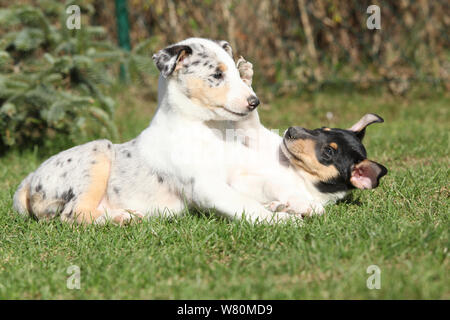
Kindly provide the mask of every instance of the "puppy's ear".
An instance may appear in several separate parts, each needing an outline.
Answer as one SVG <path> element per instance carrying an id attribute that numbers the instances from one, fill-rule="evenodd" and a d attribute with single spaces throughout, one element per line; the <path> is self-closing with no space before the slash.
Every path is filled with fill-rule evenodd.
<path id="1" fill-rule="evenodd" d="M 174 72 L 177 67 L 181 67 L 181 63 L 183 59 L 192 53 L 192 48 L 186 45 L 173 45 L 161 50 L 152 56 L 154 62 L 158 69 L 165 78 L 169 76 Z"/>
<path id="2" fill-rule="evenodd" d="M 352 131 L 358 136 L 358 137 L 361 141 L 363 139 L 365 134 L 365 130 L 367 126 L 373 123 L 381 123 L 385 121 L 379 116 L 375 114 L 366 114 L 356 123 L 350 128 L 347 130 Z"/>
<path id="3" fill-rule="evenodd" d="M 224 40 L 218 40 L 220 41 L 215 41 L 230 55 L 233 59 L 233 53 L 231 45 L 226 41 Z"/>
<path id="4" fill-rule="evenodd" d="M 387 168 L 380 164 L 370 160 L 366 159 L 355 165 L 352 171 L 350 181 L 352 185 L 359 189 L 372 189 L 377 187 L 379 183 L 380 178 L 387 174 Z"/>

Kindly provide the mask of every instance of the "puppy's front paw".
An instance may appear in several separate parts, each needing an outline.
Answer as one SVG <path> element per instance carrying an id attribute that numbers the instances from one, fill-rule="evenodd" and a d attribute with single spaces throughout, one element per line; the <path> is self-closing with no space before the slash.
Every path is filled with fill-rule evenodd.
<path id="1" fill-rule="evenodd" d="M 287 206 L 287 205 L 279 201 L 273 201 L 269 203 L 266 206 L 267 209 L 273 212 L 277 212 L 284 211 Z"/>
<path id="2" fill-rule="evenodd" d="M 253 73 L 253 64 L 247 61 L 241 56 L 236 63 L 236 65 L 239 71 L 241 77 L 244 82 L 245 83 L 249 86 L 253 85 L 252 84 Z"/>
<path id="3" fill-rule="evenodd" d="M 311 216 L 316 214 L 319 215 L 323 214 L 325 210 L 324 209 L 322 205 L 303 201 L 293 200 L 289 200 L 286 209 L 287 212 L 295 214 L 300 214 L 303 216 Z"/>

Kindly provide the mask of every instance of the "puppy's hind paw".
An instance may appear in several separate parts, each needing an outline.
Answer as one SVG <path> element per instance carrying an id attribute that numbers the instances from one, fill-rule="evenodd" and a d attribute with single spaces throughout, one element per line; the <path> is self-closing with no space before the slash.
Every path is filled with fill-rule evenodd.
<path id="1" fill-rule="evenodd" d="M 127 210 L 116 216 L 112 219 L 114 223 L 119 224 L 117 225 L 123 226 L 132 224 L 137 223 L 141 223 L 143 219 L 143 215 L 131 210 Z"/>
<path id="2" fill-rule="evenodd" d="M 95 222 L 96 224 L 100 224 L 100 225 L 104 224 L 109 221 L 116 225 L 123 226 L 142 222 L 143 218 L 145 218 L 141 214 L 131 210 L 112 210 L 98 218 Z"/>

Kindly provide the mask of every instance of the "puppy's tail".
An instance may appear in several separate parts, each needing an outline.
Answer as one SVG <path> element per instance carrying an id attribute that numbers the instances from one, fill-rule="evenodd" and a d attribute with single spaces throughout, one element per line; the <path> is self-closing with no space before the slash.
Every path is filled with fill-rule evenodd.
<path id="1" fill-rule="evenodd" d="M 32 173 L 30 173 L 21 183 L 17 189 L 14 195 L 13 200 L 13 207 L 20 215 L 24 216 L 28 216 L 30 213 L 29 207 L 30 199 L 29 200 L 30 192 L 30 183 L 32 175 Z"/>

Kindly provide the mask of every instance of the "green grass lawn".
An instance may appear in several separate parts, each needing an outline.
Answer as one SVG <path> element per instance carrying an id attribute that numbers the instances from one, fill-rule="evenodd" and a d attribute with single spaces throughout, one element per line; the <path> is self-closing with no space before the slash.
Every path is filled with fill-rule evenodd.
<path id="1" fill-rule="evenodd" d="M 273 100 L 260 107 L 263 124 L 281 131 L 293 124 L 312 128 L 321 126 L 348 127 L 367 112 L 377 113 L 385 119 L 385 123 L 369 126 L 365 140 L 370 158 L 384 164 L 390 171 L 374 191 L 355 191 L 347 201 L 328 207 L 325 216 L 306 219 L 302 225 L 294 223 L 272 226 L 227 221 L 208 214 L 193 214 L 173 220 L 155 219 L 131 226 L 80 227 L 54 222 L 38 222 L 20 217 L 12 210 L 12 196 L 19 182 L 55 150 L 41 149 L 25 152 L 10 152 L 0 158 L 0 298 L 5 299 L 123 299 L 215 299 L 219 298 L 232 299 L 362 299 L 366 298 L 397 299 L 450 298 L 449 263 L 449 121 L 448 112 L 450 104 L 449 94 L 434 92 L 418 92 L 402 98 L 379 93 L 330 92 Z M 156 106 L 134 89 L 119 93 L 120 108 L 116 117 L 123 141 L 137 135 L 148 123 Z M 369 290 L 366 285 L 367 267 L 376 264 L 381 270 L 381 290 Z M 66 287 L 67 267 L 77 265 L 81 270 L 81 290 L 71 290 Z M 330 120 L 325 116 L 327 112 L 333 112 Z"/>

